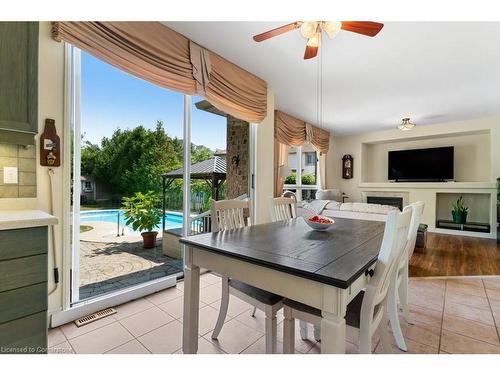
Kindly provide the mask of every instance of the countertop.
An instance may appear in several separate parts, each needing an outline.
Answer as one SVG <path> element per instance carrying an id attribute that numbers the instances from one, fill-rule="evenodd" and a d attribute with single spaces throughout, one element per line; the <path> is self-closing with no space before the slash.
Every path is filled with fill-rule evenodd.
<path id="1" fill-rule="evenodd" d="M 36 227 L 52 225 L 58 224 L 58 219 L 55 217 L 47 213 L 40 210 L 0 210 L 0 230 L 16 229 L 23 228 Z"/>

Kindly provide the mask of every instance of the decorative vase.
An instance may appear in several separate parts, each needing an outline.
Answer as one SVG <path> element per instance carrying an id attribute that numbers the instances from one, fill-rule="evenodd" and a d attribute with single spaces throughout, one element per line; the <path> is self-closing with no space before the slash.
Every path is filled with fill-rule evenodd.
<path id="1" fill-rule="evenodd" d="M 156 231 L 152 231 L 154 232 L 145 232 L 141 233 L 141 235 L 143 238 L 143 248 L 154 248 L 156 245 L 156 239 L 158 232 Z"/>
<path id="2" fill-rule="evenodd" d="M 460 224 L 465 224 L 467 219 L 467 211 L 460 212 L 452 211 L 453 222 Z"/>

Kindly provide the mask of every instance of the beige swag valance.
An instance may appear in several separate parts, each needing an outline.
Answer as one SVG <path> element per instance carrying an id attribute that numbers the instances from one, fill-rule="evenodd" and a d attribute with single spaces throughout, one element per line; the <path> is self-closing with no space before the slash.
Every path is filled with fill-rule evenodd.
<path id="1" fill-rule="evenodd" d="M 222 111 L 245 121 L 259 123 L 265 118 L 267 109 L 267 83 L 259 78 L 208 50 L 204 49 L 177 32 L 157 22 L 53 22 L 53 38 L 58 41 L 65 41 L 89 53 L 126 72 L 160 86 L 186 94 L 203 96 L 213 105 Z"/>
<path id="2" fill-rule="evenodd" d="M 296 118 L 281 111 L 275 109 L 274 139 L 275 137 L 274 148 L 274 195 L 277 197 L 283 193 L 284 179 L 281 172 L 286 168 L 288 160 L 288 150 L 289 146 L 299 146 L 309 142 L 319 153 L 319 168 L 317 176 L 317 184 L 320 188 L 324 189 L 326 185 L 326 154 L 329 149 L 329 139 L 330 135 L 328 131 L 321 129 Z"/>
<path id="3" fill-rule="evenodd" d="M 277 110 L 275 112 L 275 127 L 274 129 L 275 139 L 279 142 L 289 146 L 299 146 L 305 143 L 310 143 L 318 152 L 327 153 L 329 148 L 329 141 L 330 135 L 328 131 L 321 129 L 296 118 L 281 111 Z"/>

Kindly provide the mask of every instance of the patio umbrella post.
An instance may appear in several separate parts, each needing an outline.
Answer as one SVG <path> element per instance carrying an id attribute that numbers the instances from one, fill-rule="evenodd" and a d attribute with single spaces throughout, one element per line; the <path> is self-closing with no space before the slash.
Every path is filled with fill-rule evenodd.
<path id="1" fill-rule="evenodd" d="M 162 213 L 163 211 L 162 220 L 162 236 L 165 231 L 165 219 L 166 201 L 165 197 L 166 193 L 166 185 L 165 180 L 166 182 L 166 176 L 164 175 L 162 175 Z"/>
<path id="2" fill-rule="evenodd" d="M 120 212 L 118 209 L 117 216 L 117 235 L 115 236 L 119 237 L 120 235 Z"/>
<path id="3" fill-rule="evenodd" d="M 214 174 L 212 177 L 212 198 L 217 201 L 218 200 L 218 179 L 217 179 Z"/>

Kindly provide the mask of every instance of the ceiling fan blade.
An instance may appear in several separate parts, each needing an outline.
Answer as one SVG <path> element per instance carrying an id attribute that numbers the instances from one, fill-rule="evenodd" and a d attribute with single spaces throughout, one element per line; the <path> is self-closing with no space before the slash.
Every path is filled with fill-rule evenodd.
<path id="1" fill-rule="evenodd" d="M 310 46 L 306 45 L 306 47 L 304 55 L 304 59 L 310 59 L 316 57 L 318 52 L 319 48 L 318 46 Z"/>
<path id="2" fill-rule="evenodd" d="M 344 30 L 372 37 L 378 34 L 382 28 L 383 28 L 384 24 L 375 22 L 365 21 L 342 21 L 341 29 Z"/>
<path id="3" fill-rule="evenodd" d="M 260 42 L 287 32 L 299 27 L 301 23 L 297 22 L 294 22 L 265 32 L 254 36 L 253 38 L 255 42 Z"/>

